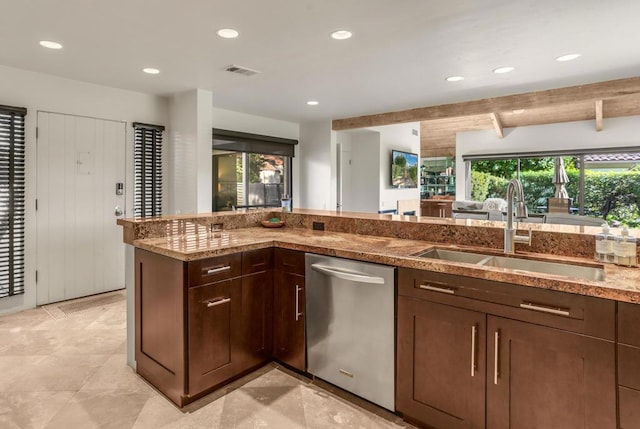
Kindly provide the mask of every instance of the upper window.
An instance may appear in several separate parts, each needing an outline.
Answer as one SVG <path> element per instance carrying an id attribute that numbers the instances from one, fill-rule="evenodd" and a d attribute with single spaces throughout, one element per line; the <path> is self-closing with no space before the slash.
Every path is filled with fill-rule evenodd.
<path id="1" fill-rule="evenodd" d="M 134 200 L 134 217 L 141 217 L 158 216 L 162 214 L 162 135 L 164 130 L 163 126 L 135 123 L 133 125 L 135 131 L 134 158 L 135 191 Z"/>
<path id="2" fill-rule="evenodd" d="M 0 298 L 24 293 L 25 215 L 25 123 L 26 109 L 0 106 Z"/>

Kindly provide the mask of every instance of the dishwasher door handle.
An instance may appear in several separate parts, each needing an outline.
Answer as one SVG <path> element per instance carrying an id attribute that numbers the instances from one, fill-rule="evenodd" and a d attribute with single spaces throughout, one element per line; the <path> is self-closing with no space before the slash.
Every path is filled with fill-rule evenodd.
<path id="1" fill-rule="evenodd" d="M 373 276 L 347 269 L 335 267 L 331 267 L 319 264 L 312 264 L 311 266 L 313 270 L 320 272 L 329 276 L 335 277 L 346 280 L 363 283 L 378 284 L 384 284 L 385 280 L 381 277 Z"/>

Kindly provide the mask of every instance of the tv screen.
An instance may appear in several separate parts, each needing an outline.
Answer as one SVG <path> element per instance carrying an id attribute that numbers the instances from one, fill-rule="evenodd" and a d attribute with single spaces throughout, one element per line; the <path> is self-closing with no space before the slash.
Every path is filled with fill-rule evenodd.
<path id="1" fill-rule="evenodd" d="M 391 180 L 392 188 L 418 188 L 418 156 L 417 154 L 396 150 L 392 150 L 392 157 Z"/>

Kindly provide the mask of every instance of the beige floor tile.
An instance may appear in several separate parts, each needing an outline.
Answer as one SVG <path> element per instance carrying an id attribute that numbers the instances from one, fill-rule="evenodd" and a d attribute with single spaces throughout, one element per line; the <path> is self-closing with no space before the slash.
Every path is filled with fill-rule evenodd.
<path id="1" fill-rule="evenodd" d="M 126 329 L 126 311 L 118 307 L 116 308 L 108 308 L 92 322 L 87 326 L 87 329 Z"/>
<path id="2" fill-rule="evenodd" d="M 0 316 L 0 329 L 23 330 L 35 328 L 44 322 L 51 320 L 51 317 L 41 308 Z"/>
<path id="3" fill-rule="evenodd" d="M 226 395 L 223 411 L 220 420 L 220 429 L 269 428 L 306 428 L 301 395 L 299 385 L 289 386 L 242 387 Z"/>
<path id="4" fill-rule="evenodd" d="M 80 355 L 78 356 L 46 356 L 40 361 L 23 369 L 23 373 L 18 377 L 14 378 L 7 388 L 10 391 L 78 391 L 92 374 L 98 370 L 106 361 L 110 357 L 107 355 Z"/>
<path id="5" fill-rule="evenodd" d="M 22 392 L 0 393 L 0 428 L 35 429 L 43 428 L 51 419 L 73 396 L 74 392 L 63 391 L 61 392 Z"/>
<path id="6" fill-rule="evenodd" d="M 45 427 L 49 429 L 73 429 L 77 428 L 88 429 L 96 428 L 105 429 L 123 429 L 132 427 L 146 403 L 151 398 L 152 393 L 148 391 L 132 391 L 112 390 L 110 391 L 86 391 L 76 393 L 73 397 L 51 420 Z"/>
<path id="7" fill-rule="evenodd" d="M 133 429 L 156 429 L 165 427 L 169 427 L 189 419 L 189 415 L 179 409 L 164 397 L 154 392 L 154 395 L 146 402 L 133 426 Z"/>
<path id="8" fill-rule="evenodd" d="M 0 355 L 50 355 L 59 349 L 63 344 L 65 339 L 63 333 L 58 332 L 34 330 L 14 330 L 0 329 L 0 337 L 2 340 L 0 343 Z"/>
<path id="9" fill-rule="evenodd" d="M 57 355 L 72 355 L 72 356 L 84 354 L 114 354 L 121 346 L 126 339 L 125 331 L 109 329 L 92 330 L 72 330 L 67 332 L 65 336 L 65 340 L 59 349 L 54 353 Z"/>
<path id="10" fill-rule="evenodd" d="M 82 386 L 81 391 L 94 390 L 129 390 L 133 391 L 140 390 L 149 391 L 151 388 L 126 363 L 126 356 L 122 354 L 110 356 L 107 361 L 94 372 L 86 381 Z"/>
<path id="11" fill-rule="evenodd" d="M 39 366 L 41 362 L 47 358 L 46 356 L 0 356 L 0 392 L 12 392 L 12 386 L 19 383 L 25 376 Z"/>

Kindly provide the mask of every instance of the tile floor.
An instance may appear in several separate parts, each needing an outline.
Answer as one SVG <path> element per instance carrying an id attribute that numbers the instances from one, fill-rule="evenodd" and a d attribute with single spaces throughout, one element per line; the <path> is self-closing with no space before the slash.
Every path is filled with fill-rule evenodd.
<path id="1" fill-rule="evenodd" d="M 42 308 L 0 317 L 0 428 L 69 428 L 76 429 L 109 428 L 117 429 L 132 428 L 279 428 L 412 428 L 396 416 L 362 401 L 361 407 L 336 395 L 303 377 L 271 364 L 180 410 L 140 378 L 125 363 L 125 334 L 126 314 L 124 300 L 78 312 L 56 319 Z"/>

